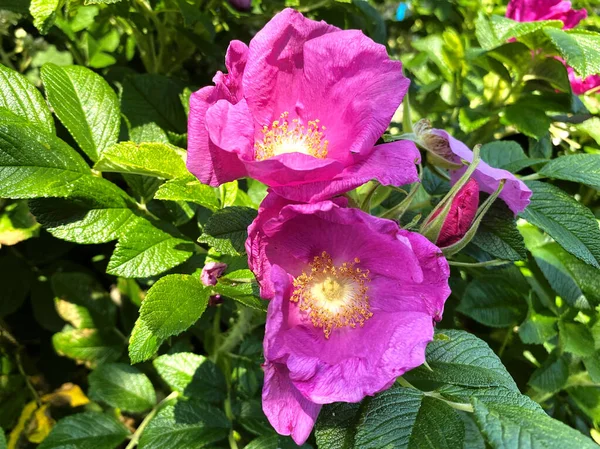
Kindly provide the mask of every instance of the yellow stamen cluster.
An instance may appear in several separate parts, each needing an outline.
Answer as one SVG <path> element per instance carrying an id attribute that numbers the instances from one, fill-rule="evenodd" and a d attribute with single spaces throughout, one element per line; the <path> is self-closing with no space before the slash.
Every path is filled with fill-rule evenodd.
<path id="1" fill-rule="evenodd" d="M 284 111 L 281 115 L 279 120 L 275 120 L 269 127 L 265 125 L 262 131 L 263 135 L 263 142 L 255 142 L 255 160 L 264 160 L 280 154 L 296 152 L 308 154 L 314 157 L 324 159 L 327 155 L 327 149 L 329 142 L 323 139 L 324 137 L 325 126 L 319 126 L 320 120 L 309 121 L 306 127 L 300 124 L 299 119 L 288 120 L 289 113 Z"/>
<path id="2" fill-rule="evenodd" d="M 368 298 L 368 282 L 370 282 L 369 270 L 363 270 L 355 266 L 361 261 L 356 257 L 353 262 L 345 262 L 336 268 L 331 257 L 326 251 L 319 256 L 315 256 L 309 273 L 304 272 L 294 280 L 294 290 L 290 300 L 299 304 L 300 310 L 308 314 L 314 326 L 323 329 L 326 339 L 330 336 L 333 329 L 345 327 L 355 328 L 363 325 L 373 314 L 370 310 Z"/>

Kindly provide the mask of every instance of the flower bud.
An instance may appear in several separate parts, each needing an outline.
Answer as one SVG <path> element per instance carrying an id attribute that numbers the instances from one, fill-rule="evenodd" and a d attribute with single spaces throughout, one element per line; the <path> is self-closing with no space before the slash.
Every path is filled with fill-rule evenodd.
<path id="1" fill-rule="evenodd" d="M 461 168 L 462 164 L 452 150 L 448 140 L 443 136 L 438 134 L 435 129 L 432 129 L 431 124 L 428 119 L 422 119 L 413 126 L 414 133 L 420 146 L 427 150 L 427 160 L 433 165 L 448 169 L 455 170 Z"/>
<path id="2" fill-rule="evenodd" d="M 251 0 L 228 0 L 230 4 L 234 7 L 239 10 L 249 10 L 251 6 Z"/>
<path id="3" fill-rule="evenodd" d="M 479 189 L 478 184 L 474 179 L 470 179 L 457 193 L 453 199 L 436 241 L 437 247 L 447 247 L 459 241 L 469 229 L 478 210 L 479 196 Z M 433 220 L 442 210 L 441 208 L 429 221 Z"/>
<path id="4" fill-rule="evenodd" d="M 202 270 L 200 278 L 202 283 L 206 286 L 211 286 L 216 285 L 218 276 L 219 278 L 227 268 L 227 264 L 218 262 L 208 262 Z"/>

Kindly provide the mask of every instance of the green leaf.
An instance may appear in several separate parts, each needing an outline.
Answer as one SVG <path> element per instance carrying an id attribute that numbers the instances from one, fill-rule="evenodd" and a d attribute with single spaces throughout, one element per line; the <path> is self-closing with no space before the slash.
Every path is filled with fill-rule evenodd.
<path id="1" fill-rule="evenodd" d="M 583 78 L 600 73 L 600 57 L 597 50 L 600 46 L 600 34 L 595 32 L 580 29 L 563 31 L 563 30 L 552 28 L 547 28 L 543 30 L 550 39 L 560 54 L 573 69 Z"/>
<path id="2" fill-rule="evenodd" d="M 4 430 L 0 428 L 0 449 L 7 449 L 7 444 L 4 432 Z"/>
<path id="3" fill-rule="evenodd" d="M 552 87 L 563 92 L 571 92 L 571 88 L 567 70 L 564 64 L 559 60 L 552 58 L 545 58 L 540 63 L 535 65 L 532 73 L 537 79 L 541 79 L 548 82 Z"/>
<path id="4" fill-rule="evenodd" d="M 227 207 L 216 212 L 210 217 L 204 228 L 204 233 L 199 237 L 199 242 L 208 244 L 222 254 L 237 255 L 245 253 L 245 242 L 248 236 L 247 231 L 248 227 L 257 215 L 257 211 L 251 208 L 243 207 Z"/>
<path id="5" fill-rule="evenodd" d="M 6 204 L 0 214 L 0 245 L 11 246 L 28 239 L 39 235 L 39 230 L 40 226 L 31 213 L 25 200 L 20 200 Z"/>
<path id="6" fill-rule="evenodd" d="M 278 435 L 265 435 L 251 441 L 244 449 L 313 449 L 309 444 L 305 444 L 301 446 L 296 445 L 291 438 Z"/>
<path id="7" fill-rule="evenodd" d="M 480 155 L 482 159 L 490 165 L 497 168 L 506 169 L 512 165 L 521 161 L 528 159 L 520 145 L 514 141 L 495 141 L 483 145 L 480 150 Z"/>
<path id="8" fill-rule="evenodd" d="M 116 419 L 106 414 L 99 413 L 87 412 L 65 417 L 59 421 L 39 447 L 39 449 L 116 449 L 125 439 L 129 434 L 127 428 Z"/>
<path id="9" fill-rule="evenodd" d="M 182 150 L 172 145 L 163 143 L 149 143 L 121 142 L 107 149 L 94 167 L 97 170 L 105 172 L 114 172 L 153 176 L 168 179 L 190 175 L 186 168 L 184 160 L 185 152 Z"/>
<path id="10" fill-rule="evenodd" d="M 57 17 L 58 10 L 64 2 L 64 0 L 31 0 L 30 7 L 30 13 L 34 20 L 33 22 L 35 27 L 43 34 L 47 33 L 54 23 Z"/>
<path id="11" fill-rule="evenodd" d="M 600 401 L 600 388 L 593 386 L 575 386 L 567 389 L 569 395 L 581 410 L 595 422 L 600 421 L 600 410 L 597 405 Z"/>
<path id="12" fill-rule="evenodd" d="M 598 269 L 588 265 L 570 254 L 557 244 L 553 242 L 530 249 L 537 264 L 552 288 L 567 304 L 580 309 L 588 309 L 600 303 L 600 280 Z"/>
<path id="13" fill-rule="evenodd" d="M 414 449 L 437 448 L 445 448 L 449 449 L 462 447 L 465 433 L 463 422 L 456 411 L 440 400 L 425 396 L 420 391 L 395 386 L 370 400 L 366 400 L 362 405 L 346 404 L 336 404 L 324 407 L 317 425 L 316 438 L 320 449 L 348 449 L 352 448 L 377 449 L 386 447 Z"/>
<path id="14" fill-rule="evenodd" d="M 547 133 L 552 121 L 546 114 L 544 110 L 521 102 L 506 107 L 504 111 L 504 119 L 507 123 L 515 126 L 526 135 L 538 139 L 542 138 Z"/>
<path id="15" fill-rule="evenodd" d="M 93 243 L 102 243 L 114 240 L 127 233 L 132 226 L 142 219 L 137 217 L 130 207 L 133 201 L 119 188 L 105 179 L 86 175 L 71 185 L 69 191 L 64 193 L 69 198 L 34 199 L 29 202 L 32 212 L 40 223 L 55 237 L 69 241 L 86 244 Z"/>
<path id="16" fill-rule="evenodd" d="M 519 335 L 524 344 L 543 344 L 559 333 L 556 328 L 558 318 L 554 316 L 548 316 L 535 313 L 531 313 L 528 317 L 519 327 Z"/>
<path id="17" fill-rule="evenodd" d="M 139 363 L 150 359 L 158 350 L 166 338 L 161 338 L 153 334 L 144 321 L 138 319 L 136 322 L 130 338 L 129 346 L 128 350 L 130 359 L 132 364 Z"/>
<path id="18" fill-rule="evenodd" d="M 578 154 L 576 155 L 559 157 L 553 160 L 542 168 L 539 174 L 552 178 L 586 184 L 600 191 L 600 154 Z"/>
<path id="19" fill-rule="evenodd" d="M 139 445 L 139 449 L 195 449 L 215 447 L 214 443 L 227 438 L 230 426 L 229 420 L 219 409 L 197 401 L 191 400 L 187 401 L 179 401 L 174 405 L 169 405 L 161 409 L 158 413 L 149 423 L 142 435 Z"/>
<path id="20" fill-rule="evenodd" d="M 122 235 L 117 244 L 106 269 L 107 273 L 128 278 L 141 278 L 153 276 L 164 272 L 186 261 L 194 253 L 194 243 L 188 240 L 171 226 L 161 226 L 164 230 L 152 225 L 148 220 L 138 220 L 137 225 L 131 228 L 129 232 Z"/>
<path id="21" fill-rule="evenodd" d="M 589 209 L 579 203 L 566 193 L 553 185 L 537 181 L 526 182 L 533 192 L 530 205 L 519 216 L 546 232 L 567 251 L 596 268 L 600 268 L 600 232 L 597 221 Z"/>
<path id="22" fill-rule="evenodd" d="M 177 201 L 184 201 L 198 204 L 212 211 L 218 210 L 220 206 L 216 189 L 207 185 L 201 184 L 194 176 L 186 176 L 186 177 L 170 180 L 161 185 L 154 196 L 155 199 Z"/>
<path id="23" fill-rule="evenodd" d="M 218 293 L 222 295 L 233 299 L 253 309 L 266 312 L 268 303 L 260 298 L 260 290 L 255 280 L 255 276 L 250 270 L 242 269 L 227 274 L 221 277 L 214 289 Z"/>
<path id="24" fill-rule="evenodd" d="M 600 146 L 600 117 L 593 117 L 589 119 L 578 125 L 576 125 L 577 129 L 584 131 L 587 134 Z"/>
<path id="25" fill-rule="evenodd" d="M 315 433 L 317 444 L 320 449 L 353 449 L 355 436 L 357 431 L 357 427 L 361 416 L 360 410 L 361 406 L 365 406 L 372 400 L 368 398 L 361 403 L 335 403 L 324 406 L 321 411 L 315 429 Z"/>
<path id="26" fill-rule="evenodd" d="M 457 330 L 444 330 L 437 333 L 437 338 L 426 347 L 426 361 L 433 371 L 423 366 L 416 368 L 405 375 L 409 380 L 413 378 L 427 380 L 465 387 L 503 387 L 518 393 L 518 389 L 514 381 L 500 360 L 485 342 L 466 332 Z"/>
<path id="27" fill-rule="evenodd" d="M 488 18 L 483 11 L 480 11 L 478 17 L 475 22 L 476 28 L 476 36 L 482 47 L 488 50 L 505 44 L 509 39 L 522 37 L 550 27 L 562 28 L 563 24 L 559 21 L 546 21 L 524 22 L 519 22 L 503 17 L 495 15 Z"/>
<path id="28" fill-rule="evenodd" d="M 99 365 L 89 376 L 89 386 L 90 384 L 89 396 L 94 400 L 103 402 L 111 406 L 127 412 L 140 413 L 153 407 L 156 403 L 156 395 L 152 384 L 146 375 L 136 368 L 126 364 L 116 363 Z"/>
<path id="29" fill-rule="evenodd" d="M 96 329 L 67 329 L 53 335 L 52 340 L 54 348 L 59 355 L 65 356 L 75 360 L 78 364 L 85 364 L 88 366 L 94 366 L 109 362 L 116 361 L 120 356 L 123 350 L 124 341 L 112 331 L 104 331 Z"/>
<path id="30" fill-rule="evenodd" d="M 211 402 L 220 403 L 225 399 L 226 393 L 226 384 L 224 376 L 218 367 L 212 362 L 205 357 L 191 353 L 176 353 L 171 355 L 167 354 L 159 357 L 152 362 L 159 374 L 171 389 L 191 398 Z"/>
<path id="31" fill-rule="evenodd" d="M 600 383 L 600 353 L 596 352 L 595 354 L 589 357 L 584 358 L 583 361 L 586 369 L 589 375 L 593 382 L 597 384 Z"/>
<path id="32" fill-rule="evenodd" d="M 587 326 L 581 323 L 567 322 L 561 320 L 558 325 L 559 327 L 559 339 L 565 351 L 581 357 L 591 356 L 595 350 L 594 338 Z"/>
<path id="33" fill-rule="evenodd" d="M 528 382 L 529 385 L 542 392 L 551 393 L 555 393 L 561 390 L 567 382 L 569 375 L 569 369 L 568 360 L 563 356 L 558 357 L 553 354 L 548 357 L 541 367 L 538 368 L 532 375 Z"/>
<path id="34" fill-rule="evenodd" d="M 522 321 L 525 315 L 526 305 L 525 301 L 520 292 L 513 288 L 509 282 L 502 277 L 490 275 L 481 277 L 476 279 L 470 283 L 464 293 L 459 306 L 456 310 L 472 318 L 478 322 L 491 327 L 510 327 Z"/>
<path id="35" fill-rule="evenodd" d="M 110 327 L 115 321 L 116 306 L 111 300 L 108 294 L 92 276 L 82 273 L 59 273 L 54 274 L 51 279 L 52 287 L 55 297 L 56 309 L 59 315 L 77 329 Z"/>
<path id="36" fill-rule="evenodd" d="M 10 121 L 0 117 L 0 197 L 9 198 L 27 198 L 61 196 L 69 195 L 77 181 L 87 175 L 91 176 L 91 171 L 81 156 L 74 150 L 61 140 L 26 122 Z"/>
<path id="37" fill-rule="evenodd" d="M 486 214 L 478 229 L 476 234 L 472 241 L 478 247 L 492 255 L 505 260 L 511 260 L 513 261 L 526 259 L 527 254 L 523 239 L 516 225 L 516 221 L 513 214 L 503 202 L 495 201 Z"/>
<path id="38" fill-rule="evenodd" d="M 130 140 L 137 142 L 150 141 L 145 137 L 149 133 L 156 134 L 156 128 L 181 134 L 186 132 L 187 119 L 179 96 L 183 90 L 184 86 L 163 76 L 152 74 L 130 76 L 124 80 L 121 98 L 121 111 L 127 118 L 130 130 Z"/>
<path id="39" fill-rule="evenodd" d="M 498 404 L 484 404 L 481 400 L 474 399 L 475 417 L 478 425 L 484 434 L 489 444 L 496 449 L 519 449 L 554 448 L 559 449 L 571 447 L 576 447 L 580 449 L 590 449 L 597 448 L 596 444 L 576 430 L 546 415 L 531 411 L 514 405 Z"/>
<path id="40" fill-rule="evenodd" d="M 144 322 L 154 335 L 160 338 L 166 338 L 180 333 L 192 326 L 203 313 L 206 308 L 210 294 L 210 289 L 203 286 L 198 278 L 188 275 L 181 275 L 176 274 L 163 277 L 149 290 L 140 310 L 140 320 Z"/>
<path id="41" fill-rule="evenodd" d="M 36 87 L 24 76 L 19 73 L 0 64 L 0 107 L 8 109 L 14 114 L 23 118 L 47 133 L 53 134 L 55 130 L 52 115 L 43 97 Z"/>
<path id="42" fill-rule="evenodd" d="M 117 141 L 120 123 L 120 113 L 118 99 L 114 91 L 101 76 L 82 66 L 61 67 L 51 63 L 46 63 L 41 70 L 41 75 L 45 88 L 48 100 L 58 117 L 84 152 L 89 156 L 92 161 L 96 161 L 105 150 Z"/>

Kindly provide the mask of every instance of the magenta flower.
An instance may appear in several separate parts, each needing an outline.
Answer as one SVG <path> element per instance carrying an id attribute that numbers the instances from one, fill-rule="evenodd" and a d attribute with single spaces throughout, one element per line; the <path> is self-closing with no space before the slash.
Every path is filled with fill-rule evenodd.
<path id="1" fill-rule="evenodd" d="M 480 161 L 472 176 L 477 183 L 480 190 L 490 194 L 494 193 L 498 188 L 501 180 L 506 180 L 503 188 L 499 196 L 516 215 L 525 209 L 529 203 L 532 192 L 525 184 L 511 173 L 505 170 L 492 167 L 483 161 Z M 415 126 L 415 130 L 424 147 L 431 151 L 448 163 L 454 165 L 455 169 L 450 171 L 452 185 L 465 173 L 467 167 L 461 161 L 473 162 L 473 153 L 465 144 L 451 136 L 444 130 L 428 128 L 428 124 Z"/>
<path id="2" fill-rule="evenodd" d="M 374 217 L 357 209 L 345 208 L 332 200 L 311 204 L 290 204 L 270 192 L 255 222 L 248 246 L 253 249 L 248 258 L 265 292 L 271 292 L 264 343 L 265 363 L 265 383 L 263 391 L 263 410 L 279 434 L 291 435 L 299 445 L 309 436 L 321 405 L 338 401 L 355 402 L 390 387 L 397 377 L 423 363 L 426 344 L 432 340 L 434 323 L 441 319 L 444 303 L 450 293 L 448 283 L 449 267 L 440 250 L 421 235 L 400 229 L 395 222 Z"/>
<path id="3" fill-rule="evenodd" d="M 600 74 L 592 75 L 585 78 L 582 78 L 576 75 L 574 70 L 570 67 L 567 66 L 568 75 L 573 92 L 577 95 L 585 94 L 587 92 L 600 86 Z"/>
<path id="4" fill-rule="evenodd" d="M 562 21 L 564 25 L 563 29 L 569 29 L 575 27 L 579 22 L 587 17 L 587 11 L 584 9 L 576 10 L 572 9 L 571 2 L 566 0 L 511 0 L 508 5 L 506 13 L 506 17 L 519 22 L 526 22 L 550 20 L 558 20 Z"/>
<path id="5" fill-rule="evenodd" d="M 418 181 L 415 163 L 421 157 L 413 143 L 403 141 L 374 146 L 385 130 L 408 88 L 409 80 L 402 75 L 401 62 L 389 60 L 384 46 L 377 44 L 357 30 L 343 31 L 326 23 L 309 20 L 294 10 L 286 9 L 274 17 L 251 41 L 249 47 L 237 40 L 231 43 L 226 56 L 227 74 L 218 73 L 214 78 L 215 86 L 204 87 L 191 96 L 188 129 L 188 168 L 204 183 L 214 186 L 247 176 L 254 178 L 272 187 L 278 194 L 294 200 L 308 202 L 330 197 L 350 190 L 372 179 L 378 179 L 383 185 L 402 185 Z"/>
<path id="6" fill-rule="evenodd" d="M 443 248 L 451 245 L 459 241 L 469 229 L 477 212 L 479 203 L 479 188 L 477 183 L 474 179 L 470 179 L 457 193 L 453 199 L 450 208 L 441 228 L 439 235 L 436 242 L 436 245 Z M 442 209 L 440 209 L 432 218 L 438 216 Z"/>
<path id="7" fill-rule="evenodd" d="M 511 0 L 507 8 L 506 15 L 509 18 L 521 22 L 527 22 L 549 20 L 560 20 L 564 24 L 563 29 L 570 29 L 576 26 L 579 22 L 587 17 L 589 13 L 584 9 L 576 10 L 572 9 L 571 1 L 561 0 Z M 571 67 L 567 66 L 571 86 L 574 93 L 580 95 L 600 86 L 600 75 L 591 75 L 583 79 L 575 74 L 574 70 Z"/>

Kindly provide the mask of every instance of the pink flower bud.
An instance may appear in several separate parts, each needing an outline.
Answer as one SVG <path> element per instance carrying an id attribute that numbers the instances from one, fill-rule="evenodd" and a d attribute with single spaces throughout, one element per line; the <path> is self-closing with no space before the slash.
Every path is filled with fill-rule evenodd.
<path id="1" fill-rule="evenodd" d="M 436 244 L 440 247 L 447 247 L 459 241 L 469 229 L 478 209 L 479 197 L 479 189 L 477 181 L 471 178 L 458 192 L 453 199 L 447 216 L 440 231 Z M 438 213 L 432 218 L 440 214 Z"/>
<path id="2" fill-rule="evenodd" d="M 251 0 L 228 0 L 230 4 L 234 7 L 239 10 L 246 10 L 250 9 L 251 5 Z"/>
<path id="3" fill-rule="evenodd" d="M 206 286 L 211 286 L 217 284 L 217 278 L 220 277 L 227 268 L 227 264 L 218 262 L 209 262 L 203 267 L 201 274 L 201 282 Z"/>

